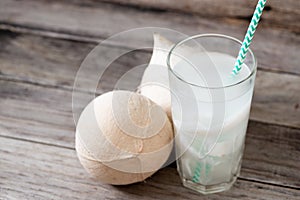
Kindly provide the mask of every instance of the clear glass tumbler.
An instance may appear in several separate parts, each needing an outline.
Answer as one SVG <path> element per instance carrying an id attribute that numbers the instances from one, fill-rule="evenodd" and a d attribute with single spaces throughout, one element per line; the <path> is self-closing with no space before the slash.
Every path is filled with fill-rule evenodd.
<path id="1" fill-rule="evenodd" d="M 175 145 L 177 160 L 177 168 L 184 186 L 192 189 L 204 194 L 219 192 L 229 189 L 236 180 L 239 174 L 244 147 L 244 143 L 248 121 L 255 79 L 257 63 L 253 52 L 249 50 L 241 70 L 237 76 L 231 74 L 238 53 L 242 43 L 236 39 L 225 35 L 213 34 L 203 34 L 194 36 L 181 41 L 172 48 L 168 56 L 169 81 L 172 101 L 172 115 L 175 132 Z"/>

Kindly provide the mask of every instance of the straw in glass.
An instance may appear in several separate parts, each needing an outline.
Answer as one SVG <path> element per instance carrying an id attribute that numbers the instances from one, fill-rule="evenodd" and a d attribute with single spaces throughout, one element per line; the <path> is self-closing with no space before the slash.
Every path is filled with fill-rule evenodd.
<path id="1" fill-rule="evenodd" d="M 259 0 L 255 9 L 255 11 L 252 18 L 246 34 L 241 47 L 234 67 L 232 71 L 232 74 L 237 75 L 239 71 L 240 71 L 242 67 L 241 67 L 245 59 L 255 32 L 259 21 L 261 16 L 267 0 Z M 199 162 L 196 167 L 193 177 L 192 181 L 196 183 L 200 181 L 199 180 L 201 175 L 202 166 L 200 162 Z M 206 173 L 208 174 L 210 170 L 209 164 L 206 168 Z"/>

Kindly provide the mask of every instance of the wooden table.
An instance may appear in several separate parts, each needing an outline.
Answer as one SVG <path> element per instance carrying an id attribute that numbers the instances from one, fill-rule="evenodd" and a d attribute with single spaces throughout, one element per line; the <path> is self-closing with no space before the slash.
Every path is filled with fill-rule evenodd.
<path id="1" fill-rule="evenodd" d="M 210 32 L 226 34 L 242 39 L 254 6 L 253 1 L 225 0 L 222 8 L 216 0 L 212 0 L 212 7 L 208 5 L 210 1 L 202 0 L 204 4 L 191 0 L 178 4 L 164 0 L 159 8 L 153 1 L 147 0 L 132 1 L 118 0 L 103 2 L 92 0 L 81 1 L 77 0 L 29 0 L 25 1 L 9 0 L 0 0 L 0 199 L 217 199 L 300 199 L 300 66 L 300 47 L 299 26 L 300 12 L 298 0 L 289 0 L 283 5 L 277 0 L 271 1 L 254 39 L 252 47 L 259 61 L 257 78 L 246 142 L 241 174 L 233 188 L 229 191 L 207 196 L 203 196 L 181 186 L 174 164 L 161 170 L 144 182 L 126 186 L 114 186 L 102 184 L 90 178 L 78 161 L 74 147 L 74 133 L 75 127 L 72 114 L 72 89 L 76 73 L 83 59 L 98 42 L 111 35 L 127 29 L 149 26 L 156 26 L 175 29 L 190 35 Z M 137 51 L 116 61 L 112 71 L 108 71 L 98 88 L 99 94 L 112 89 L 113 82 L 127 70 L 139 63 L 147 63 L 151 55 L 149 51 Z M 126 48 L 126 44 L 111 44 L 106 46 L 107 50 Z M 210 9 L 204 9 L 205 18 L 198 10 L 202 9 L 201 5 L 217 8 L 217 13 Z M 102 57 L 108 59 L 111 55 L 107 53 Z"/>

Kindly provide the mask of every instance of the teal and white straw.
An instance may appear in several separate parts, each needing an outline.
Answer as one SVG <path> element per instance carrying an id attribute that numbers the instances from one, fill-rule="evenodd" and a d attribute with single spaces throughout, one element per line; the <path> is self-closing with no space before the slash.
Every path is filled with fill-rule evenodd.
<path id="1" fill-rule="evenodd" d="M 256 7 L 255 11 L 252 18 L 243 42 L 233 69 L 232 72 L 235 76 L 240 71 L 242 67 L 241 67 L 246 57 L 246 55 L 248 51 L 255 32 L 259 21 L 261 16 L 267 0 L 259 0 Z"/>

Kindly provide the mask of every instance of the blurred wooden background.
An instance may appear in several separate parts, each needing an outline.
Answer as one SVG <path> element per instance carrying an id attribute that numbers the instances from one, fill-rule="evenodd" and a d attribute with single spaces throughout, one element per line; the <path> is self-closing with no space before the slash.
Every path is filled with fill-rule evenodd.
<path id="1" fill-rule="evenodd" d="M 212 32 L 230 35 L 242 40 L 256 3 L 252 0 L 155 0 L 25 0 L 0 0 L 0 199 L 200 199 L 300 199 L 300 107 L 300 56 L 300 7 L 299 0 L 269 0 L 251 47 L 257 56 L 259 64 L 257 78 L 246 142 L 241 175 L 236 184 L 230 191 L 210 196 L 202 196 L 182 187 L 174 165 L 164 168 L 145 182 L 121 187 L 105 185 L 91 179 L 84 171 L 77 159 L 74 147 L 74 133 L 75 127 L 72 114 L 72 91 L 76 73 L 85 56 L 102 40 L 121 31 L 141 27 L 154 26 L 174 29 L 190 35 Z M 132 67 L 142 63 L 147 63 L 152 54 L 148 51 L 135 51 L 113 63 L 112 71 L 108 71 L 98 88 L 98 94 L 110 90 L 117 79 Z M 142 36 L 134 35 L 124 43 L 106 44 L 107 53 L 98 59 L 108 59 L 112 57 L 110 51 L 128 47 L 132 43 L 147 40 Z M 88 89 L 83 85 L 82 94 L 88 94 Z M 84 80 L 87 85 L 90 80 L 87 76 Z"/>
<path id="2" fill-rule="evenodd" d="M 124 5 L 130 5 L 135 6 L 140 8 L 153 9 L 160 11 L 168 10 L 173 11 L 178 11 L 187 14 L 193 14 L 208 18 L 232 18 L 244 20 L 250 20 L 257 2 L 258 1 L 252 0 L 248 0 L 244 1 L 238 0 L 184 0 L 186 1 L 178 0 L 107 0 L 106 2 L 114 3 Z M 300 9 L 299 2 L 292 0 L 269 0 L 265 8 L 263 17 L 264 25 L 279 28 L 289 29 L 292 31 L 299 33 L 300 29 Z"/>

